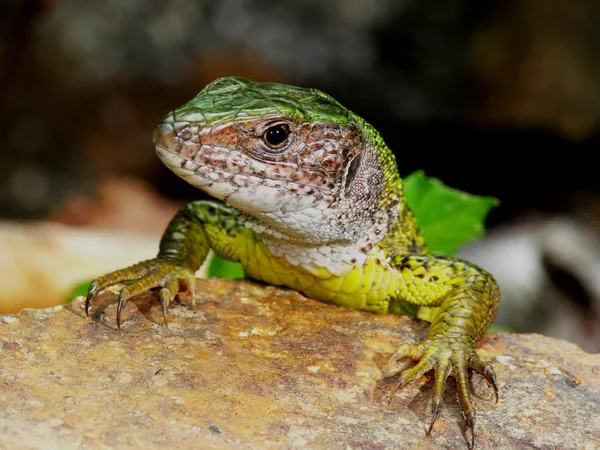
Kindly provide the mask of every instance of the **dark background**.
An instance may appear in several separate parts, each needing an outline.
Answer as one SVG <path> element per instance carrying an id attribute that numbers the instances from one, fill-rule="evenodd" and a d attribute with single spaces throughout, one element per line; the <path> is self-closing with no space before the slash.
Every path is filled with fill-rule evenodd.
<path id="1" fill-rule="evenodd" d="M 597 164 L 592 156 L 600 141 L 598 124 L 600 119 L 600 3 L 590 0 L 549 2 L 544 0 L 487 1 L 467 0 L 337 0 L 329 2 L 306 0 L 289 2 L 227 0 L 215 1 L 101 0 L 81 1 L 5 0 L 0 7 L 1 40 L 0 95 L 0 210 L 4 216 L 30 218 L 44 216 L 70 192 L 93 188 L 96 180 L 111 172 L 134 174 L 149 179 L 169 196 L 192 197 L 191 189 L 167 173 L 153 153 L 150 131 L 162 114 L 190 98 L 208 82 L 222 75 L 238 75 L 317 87 L 333 95 L 378 128 L 397 155 L 403 175 L 420 168 L 458 188 L 500 198 L 503 206 L 492 213 L 490 226 L 532 208 L 557 209 L 576 192 L 600 189 Z"/>
<path id="2" fill-rule="evenodd" d="M 71 195 L 94 194 L 102 181 L 121 174 L 145 180 L 167 198 L 180 201 L 197 197 L 197 192 L 165 168 L 155 155 L 151 140 L 152 129 L 163 114 L 188 100 L 217 76 L 233 75 L 321 88 L 373 124 L 395 152 L 402 176 L 420 168 L 452 186 L 475 194 L 496 196 L 502 204 L 491 212 L 487 225 L 491 233 L 509 227 L 532 215 L 547 218 L 562 215 L 600 231 L 600 184 L 595 153 L 600 141 L 600 2 L 593 0 L 550 1 L 546 0 L 331 0 L 272 1 L 268 0 L 86 0 L 4 0 L 0 5 L 0 217 L 17 220 L 50 218 Z M 584 315 L 595 314 L 596 295 L 577 274 L 542 255 L 539 259 L 558 287 Z"/>

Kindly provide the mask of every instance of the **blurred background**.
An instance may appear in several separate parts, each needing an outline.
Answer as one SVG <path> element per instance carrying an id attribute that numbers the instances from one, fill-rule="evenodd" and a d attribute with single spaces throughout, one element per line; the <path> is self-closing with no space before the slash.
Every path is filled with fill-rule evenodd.
<path id="1" fill-rule="evenodd" d="M 595 153 L 600 143 L 600 3 L 595 0 L 550 1 L 544 0 L 329 0 L 274 1 L 270 0 L 3 0 L 0 4 L 0 314 L 63 303 L 75 284 L 155 254 L 160 234 L 181 203 L 200 194 L 165 168 L 155 155 L 150 136 L 155 125 L 165 113 L 190 99 L 216 76 L 235 75 L 321 88 L 372 123 L 395 151 L 402 176 L 421 169 L 449 185 L 474 194 L 496 196 L 502 203 L 490 213 L 485 238 L 464 248 L 460 253 L 495 273 L 504 292 L 497 324 L 521 332 L 536 332 L 569 340 L 590 352 L 600 352 L 600 184 Z"/>

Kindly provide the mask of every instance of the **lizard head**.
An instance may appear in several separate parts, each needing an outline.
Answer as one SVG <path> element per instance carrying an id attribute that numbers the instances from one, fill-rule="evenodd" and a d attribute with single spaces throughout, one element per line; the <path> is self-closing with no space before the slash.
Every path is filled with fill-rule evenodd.
<path id="1" fill-rule="evenodd" d="M 262 83 L 236 77 L 225 77 L 213 81 L 189 102 L 166 115 L 154 130 L 154 141 L 158 155 L 167 166 L 184 180 L 236 208 L 265 227 L 286 238 L 303 238 L 310 236 L 313 242 L 323 242 L 370 225 L 364 221 L 372 217 L 355 217 L 358 210 L 363 215 L 373 215 L 379 212 L 384 188 L 396 172 L 394 161 L 392 171 L 382 167 L 381 145 L 385 146 L 377 133 L 363 121 L 328 95 L 318 90 L 275 83 Z"/>

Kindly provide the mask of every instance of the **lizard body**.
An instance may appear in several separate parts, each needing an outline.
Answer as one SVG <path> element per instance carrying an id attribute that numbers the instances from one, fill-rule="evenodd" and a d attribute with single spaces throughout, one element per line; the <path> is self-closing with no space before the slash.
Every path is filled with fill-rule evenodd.
<path id="1" fill-rule="evenodd" d="M 295 289 L 316 300 L 378 313 L 400 313 L 418 315 L 419 308 L 433 308 L 429 338 L 417 345 L 402 344 L 389 361 L 389 374 L 396 361 L 408 357 L 418 362 L 415 366 L 400 373 L 398 389 L 435 369 L 431 430 L 440 409 L 447 377 L 453 375 L 474 444 L 476 416 L 468 388 L 468 368 L 482 374 L 492 385 L 498 395 L 493 368 L 480 360 L 475 351 L 477 343 L 496 315 L 500 294 L 495 278 L 479 266 L 457 258 L 430 254 L 413 215 L 405 200 L 395 157 L 377 131 L 364 120 L 321 91 L 275 83 L 259 83 L 234 76 L 214 80 L 189 102 L 166 115 L 155 129 L 154 140 L 159 158 L 176 174 L 216 199 L 186 203 L 178 212 L 163 235 L 157 257 L 93 280 L 86 302 L 86 313 L 94 296 L 104 288 L 126 280 L 140 280 L 121 290 L 116 321 L 120 327 L 120 312 L 130 298 L 158 286 L 166 320 L 168 306 L 183 287 L 195 295 L 195 274 L 211 249 L 219 256 L 242 264 L 247 277 Z"/>

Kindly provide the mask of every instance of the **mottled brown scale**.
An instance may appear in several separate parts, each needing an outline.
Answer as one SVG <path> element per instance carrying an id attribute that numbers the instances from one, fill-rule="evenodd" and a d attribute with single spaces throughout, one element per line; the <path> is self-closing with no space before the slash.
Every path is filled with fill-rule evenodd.
<path id="1" fill-rule="evenodd" d="M 323 170 L 327 172 L 339 172 L 342 165 L 343 160 L 339 156 L 335 155 L 329 155 L 321 160 L 321 164 L 320 165 Z"/>
<path id="2" fill-rule="evenodd" d="M 236 167 L 248 166 L 253 170 L 243 172 L 270 179 L 286 179 L 297 183 L 317 186 L 321 185 L 332 191 L 337 187 L 335 180 L 342 176 L 348 162 L 359 150 L 359 136 L 355 128 L 347 126 L 327 126 L 323 124 L 299 124 L 294 119 L 268 118 L 245 120 L 206 128 L 201 133 L 202 148 L 187 143 L 181 155 L 187 158 L 194 156 L 195 163 L 227 170 L 228 158 L 237 161 Z M 281 120 L 290 125 L 290 144 L 281 151 L 270 151 L 262 142 L 261 135 L 274 120 Z M 235 154 L 240 153 L 252 158 L 253 163 L 249 165 Z M 342 141 L 347 145 L 339 145 Z M 260 161 L 265 164 L 255 164 Z"/>
<path id="3" fill-rule="evenodd" d="M 204 145 L 212 146 L 216 146 L 229 149 L 234 148 L 239 137 L 239 132 L 233 124 L 224 124 L 222 125 L 217 125 L 201 129 L 199 135 L 200 139 Z"/>

